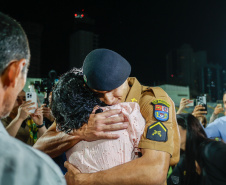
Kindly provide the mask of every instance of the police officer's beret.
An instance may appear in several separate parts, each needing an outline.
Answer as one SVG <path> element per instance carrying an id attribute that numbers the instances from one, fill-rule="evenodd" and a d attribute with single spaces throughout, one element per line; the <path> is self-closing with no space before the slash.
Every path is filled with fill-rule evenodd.
<path id="1" fill-rule="evenodd" d="M 131 71 L 131 67 L 127 60 L 117 53 L 111 50 L 107 49 L 96 49 L 92 51 L 86 56 L 86 57 L 83 64 L 83 70 L 84 80 L 90 88 L 101 91 L 109 91 L 114 89 L 122 85 L 129 76 Z"/>

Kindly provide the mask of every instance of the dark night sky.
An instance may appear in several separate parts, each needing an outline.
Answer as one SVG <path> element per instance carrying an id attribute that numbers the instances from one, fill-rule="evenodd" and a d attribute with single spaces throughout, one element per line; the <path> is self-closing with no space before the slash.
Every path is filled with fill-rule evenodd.
<path id="1" fill-rule="evenodd" d="M 109 0 L 101 1 L 86 1 L 82 0 L 78 1 L 54 1 L 51 4 L 41 0 L 37 0 L 26 3 L 16 2 L 18 3 L 0 2 L 0 11 L 8 14 L 19 21 L 30 21 L 39 23 L 44 25 L 42 47 L 42 74 L 46 73 L 54 67 L 59 75 L 68 69 L 66 63 L 69 59 L 69 46 L 68 37 L 70 33 L 73 21 L 73 14 L 79 10 L 84 9 L 87 14 L 96 21 L 95 32 L 100 35 L 100 47 L 111 49 L 119 53 L 127 59 L 132 65 L 132 76 L 137 76 L 140 81 L 145 84 L 164 83 L 166 70 L 165 57 L 168 51 L 174 48 L 178 48 L 184 43 L 190 44 L 195 51 L 203 50 L 207 51 L 208 62 L 221 64 L 224 68 L 226 65 L 226 0 L 205 0 L 190 1 L 186 0 L 181 1 L 165 0 L 152 1 L 150 0 L 141 0 L 137 1 L 129 0 L 113 1 Z M 45 65 L 48 61 L 49 65 Z"/>

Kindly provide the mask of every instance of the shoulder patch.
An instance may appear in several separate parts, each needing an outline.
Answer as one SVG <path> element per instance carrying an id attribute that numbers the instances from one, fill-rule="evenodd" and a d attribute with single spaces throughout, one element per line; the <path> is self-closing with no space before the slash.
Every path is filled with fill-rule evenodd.
<path id="1" fill-rule="evenodd" d="M 156 122 L 154 123 L 147 128 L 147 131 L 146 138 L 150 140 L 162 142 L 166 142 L 168 140 L 168 136 L 167 135 L 168 131 L 166 127 L 165 127 L 163 123 L 159 122 Z"/>
<path id="2" fill-rule="evenodd" d="M 152 103 L 154 107 L 154 111 L 153 111 L 155 119 L 159 121 L 168 121 L 169 117 L 169 110 L 170 104 L 163 100 L 158 99 L 151 102 Z"/>

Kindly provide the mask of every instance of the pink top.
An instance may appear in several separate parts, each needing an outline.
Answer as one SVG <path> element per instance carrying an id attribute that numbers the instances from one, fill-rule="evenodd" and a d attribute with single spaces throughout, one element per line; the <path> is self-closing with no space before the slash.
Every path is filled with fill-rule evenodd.
<path id="1" fill-rule="evenodd" d="M 73 147 L 66 152 L 67 160 L 74 165 L 83 173 L 91 173 L 99 171 L 108 169 L 113 167 L 127 162 L 137 158 L 135 154 L 139 142 L 144 130 L 145 125 L 145 121 L 140 112 L 140 108 L 138 104 L 134 102 L 125 102 L 127 103 L 122 103 L 112 106 L 104 107 L 104 111 L 114 109 L 121 109 L 123 114 L 129 121 L 129 127 L 125 130 L 115 131 L 114 134 L 118 134 L 121 136 L 115 140 L 99 140 L 90 142 L 82 141 L 78 143 Z"/>

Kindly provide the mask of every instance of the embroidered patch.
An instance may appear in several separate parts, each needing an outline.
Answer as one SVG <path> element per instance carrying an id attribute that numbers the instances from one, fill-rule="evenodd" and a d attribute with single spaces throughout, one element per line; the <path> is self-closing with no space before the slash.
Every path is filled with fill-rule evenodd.
<path id="1" fill-rule="evenodd" d="M 150 103 L 155 104 L 162 104 L 168 107 L 170 107 L 170 104 L 169 103 L 165 101 L 160 99 L 157 99 L 155 100 Z"/>
<path id="2" fill-rule="evenodd" d="M 166 142 L 168 139 L 167 133 L 168 131 L 166 127 L 165 127 L 163 123 L 159 122 L 156 122 L 154 123 L 147 128 L 147 131 L 146 138 L 150 140 L 162 142 Z"/>
<path id="3" fill-rule="evenodd" d="M 154 111 L 153 111 L 155 119 L 159 121 L 167 121 L 169 118 L 169 110 L 170 104 L 163 100 L 158 99 L 151 102 L 152 103 L 154 107 Z"/>

